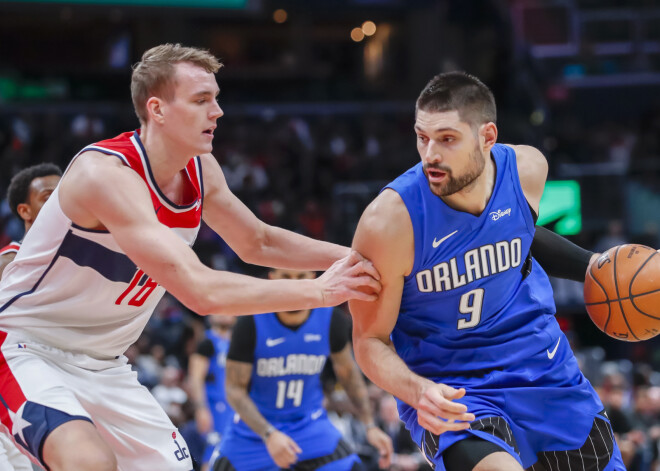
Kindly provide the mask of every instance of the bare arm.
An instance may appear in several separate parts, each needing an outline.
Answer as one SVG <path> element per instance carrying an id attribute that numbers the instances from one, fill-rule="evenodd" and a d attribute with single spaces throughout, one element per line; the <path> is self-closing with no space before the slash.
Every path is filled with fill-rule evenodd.
<path id="1" fill-rule="evenodd" d="M 198 353 L 194 353 L 189 357 L 188 372 L 188 383 L 191 399 L 195 407 L 195 422 L 200 433 L 207 433 L 212 428 L 212 415 L 208 407 L 205 385 L 210 363 L 208 358 Z"/>
<path id="2" fill-rule="evenodd" d="M 544 155 L 537 149 L 531 146 L 517 145 L 518 146 L 510 146 L 515 150 L 519 177 L 523 191 L 527 200 L 537 214 L 539 214 L 540 201 L 544 190 L 548 172 L 548 164 Z M 553 263 L 559 263 L 563 265 L 566 264 L 550 256 L 545 259 L 550 261 L 550 267 Z M 551 274 L 569 279 L 578 279 L 565 275 L 563 276 L 556 272 Z M 547 247 L 547 251 L 560 250 L 561 246 L 554 247 Z M 594 253 L 590 259 L 592 263 L 600 254 Z M 547 272 L 549 267 L 547 260 L 542 265 Z M 535 236 L 535 244 L 541 242 Z M 534 248 L 539 255 L 538 245 Z M 578 281 L 582 281 L 581 277 Z"/>
<path id="3" fill-rule="evenodd" d="M 362 423 L 366 425 L 373 425 L 373 418 L 365 381 L 352 356 L 350 342 L 341 351 L 331 354 L 333 368 L 338 380 L 358 411 L 359 418 Z"/>
<path id="4" fill-rule="evenodd" d="M 412 224 L 404 204 L 399 195 L 391 190 L 386 190 L 380 194 L 365 211 L 358 225 L 352 246 L 371 259 L 381 275 L 382 290 L 377 301 L 370 303 L 351 301 L 349 305 L 353 319 L 353 339 L 357 362 L 368 377 L 379 386 L 418 410 L 419 424 L 437 434 L 449 430 L 460 430 L 469 427 L 465 421 L 474 420 L 474 416 L 467 413 L 464 405 L 451 401 L 463 396 L 465 392 L 442 384 L 437 384 L 412 372 L 395 351 L 389 338 L 398 317 L 405 276 L 411 271 L 414 257 L 414 242 Z M 453 423 L 442 421 L 438 417 L 460 421 Z"/>
<path id="5" fill-rule="evenodd" d="M 349 248 L 309 238 L 262 222 L 230 191 L 220 167 L 212 155 L 208 154 L 202 157 L 203 164 L 205 193 L 203 217 L 206 223 L 225 240 L 244 261 L 258 265 L 301 270 L 325 270 L 335 261 L 348 255 Z"/>
<path id="6" fill-rule="evenodd" d="M 380 456 L 379 464 L 381 468 L 385 469 L 390 466 L 393 453 L 393 445 L 390 437 L 376 427 L 373 418 L 366 385 L 364 379 L 353 358 L 349 342 L 341 351 L 331 354 L 333 368 L 337 378 L 358 411 L 359 418 L 366 427 L 367 439 L 371 445 L 378 449 Z"/>
<path id="7" fill-rule="evenodd" d="M 202 315 L 213 314 L 241 315 L 274 311 L 285 311 L 334 305 L 354 296 L 365 297 L 358 289 L 362 285 L 380 286 L 365 272 L 378 276 L 370 263 L 364 261 L 357 255 L 346 258 L 334 265 L 320 277 L 313 280 L 263 280 L 227 272 L 213 270 L 203 265 L 192 250 L 172 231 L 157 220 L 147 188 L 137 174 L 115 159 L 92 151 L 79 157 L 61 180 L 59 197 L 64 213 L 79 226 L 90 228 L 108 228 L 119 246 L 132 261 L 189 308 Z"/>
<path id="8" fill-rule="evenodd" d="M 248 386 L 251 378 L 253 367 L 252 363 L 241 362 L 228 359 L 226 363 L 225 376 L 225 384 L 227 400 L 234 410 L 248 426 L 252 430 L 258 435 L 263 437 L 270 424 L 268 422 L 258 410 L 255 404 L 248 394 Z"/>
<path id="9" fill-rule="evenodd" d="M 17 254 L 14 252 L 9 252 L 11 253 L 7 253 L 0 256 L 0 280 L 2 277 L 2 275 L 6 266 L 13 261 Z"/>

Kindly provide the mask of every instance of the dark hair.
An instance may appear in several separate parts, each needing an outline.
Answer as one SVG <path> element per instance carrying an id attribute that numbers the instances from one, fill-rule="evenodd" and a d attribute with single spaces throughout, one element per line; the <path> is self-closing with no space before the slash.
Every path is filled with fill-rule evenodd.
<path id="1" fill-rule="evenodd" d="M 29 189 L 31 184 L 34 179 L 53 175 L 62 176 L 62 171 L 57 165 L 50 163 L 42 163 L 28 167 L 18 172 L 11 180 L 7 192 L 8 203 L 13 213 L 18 217 L 20 217 L 17 210 L 17 206 L 22 203 L 27 203 L 29 194 Z"/>
<path id="2" fill-rule="evenodd" d="M 474 127 L 490 122 L 496 123 L 496 107 L 493 95 L 489 88 L 477 78 L 463 72 L 449 72 L 437 75 L 431 79 L 419 95 L 416 104 L 416 112 L 420 110 L 430 112 L 458 111 L 460 119 Z"/>

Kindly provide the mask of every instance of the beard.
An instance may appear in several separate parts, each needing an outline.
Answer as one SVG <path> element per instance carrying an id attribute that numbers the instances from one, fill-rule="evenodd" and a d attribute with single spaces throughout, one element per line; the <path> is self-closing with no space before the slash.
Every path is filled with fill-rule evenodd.
<path id="1" fill-rule="evenodd" d="M 462 190 L 475 181 L 482 173 L 485 167 L 485 159 L 482 155 L 477 145 L 469 155 L 469 160 L 468 167 L 465 173 L 454 178 L 452 170 L 448 167 L 440 164 L 424 164 L 424 172 L 427 177 L 427 182 L 432 192 L 438 197 L 449 196 Z M 447 175 L 444 181 L 440 183 L 432 183 L 428 178 L 428 168 L 432 168 L 446 173 Z"/>

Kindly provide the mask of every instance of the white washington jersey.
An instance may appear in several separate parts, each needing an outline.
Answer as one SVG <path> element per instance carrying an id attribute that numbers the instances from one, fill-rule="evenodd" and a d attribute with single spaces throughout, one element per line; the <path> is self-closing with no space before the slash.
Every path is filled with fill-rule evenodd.
<path id="1" fill-rule="evenodd" d="M 97 358 L 112 357 L 123 354 L 128 347 L 137 340 L 155 307 L 165 291 L 126 256 L 108 231 L 90 230 L 77 226 L 63 212 L 59 203 L 59 185 L 46 203 L 25 239 L 15 261 L 7 267 L 0 285 L 0 329 L 24 335 L 26 340 L 33 339 L 64 350 L 81 352 Z M 93 151 L 105 154 L 110 158 L 117 158 L 141 177 L 149 189 L 157 218 L 192 247 L 201 223 L 203 191 L 201 162 L 199 157 L 192 158 L 183 170 L 186 200 L 183 205 L 174 204 L 164 195 L 155 182 L 148 158 L 139 136 L 139 131 L 124 133 L 112 139 L 102 141 L 84 148 L 74 159 L 84 152 Z"/>

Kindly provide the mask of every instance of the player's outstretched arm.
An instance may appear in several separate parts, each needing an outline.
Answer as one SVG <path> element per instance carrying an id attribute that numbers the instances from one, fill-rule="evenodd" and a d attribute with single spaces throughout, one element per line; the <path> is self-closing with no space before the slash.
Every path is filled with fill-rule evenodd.
<path id="1" fill-rule="evenodd" d="M 548 274 L 560 278 L 569 279 L 582 282 L 586 274 L 587 267 L 598 255 L 581 248 L 564 238 L 542 227 L 537 227 L 532 247 L 532 254 Z M 543 193 L 548 171 L 547 161 L 541 152 L 534 147 L 526 146 L 511 146 L 516 153 L 518 172 L 524 194 L 529 204 L 537 215 L 539 214 L 540 201 Z"/>
<path id="2" fill-rule="evenodd" d="M 229 189 L 220 166 L 211 154 L 202 156 L 205 193 L 203 211 L 203 217 L 206 223 L 227 242 L 242 260 L 253 264 L 271 267 L 301 270 L 325 270 L 337 260 L 349 255 L 349 248 L 309 238 L 284 229 L 269 225 L 259 220 Z"/>
<path id="3" fill-rule="evenodd" d="M 371 287 L 377 292 L 380 286 L 376 278 L 378 274 L 370 263 L 356 253 L 337 262 L 320 277 L 312 280 L 264 280 L 232 273 L 212 270 L 201 263 L 193 251 L 172 231 L 157 220 L 147 188 L 137 175 L 114 158 L 101 154 L 90 152 L 79 156 L 61 180 L 59 196 L 64 213 L 76 224 L 86 228 L 109 230 L 119 246 L 132 261 L 189 308 L 201 315 L 216 314 L 238 315 L 278 311 L 284 311 L 336 305 L 355 297 L 366 300 L 377 298 L 359 291 L 363 287 Z"/>
<path id="4" fill-rule="evenodd" d="M 226 388 L 227 400 L 234 410 L 248 426 L 253 431 L 262 438 L 272 458 L 280 468 L 288 468 L 298 460 L 298 454 L 302 451 L 293 439 L 273 427 L 258 410 L 248 393 L 248 388 L 252 373 L 253 364 L 228 359 L 226 363 Z"/>
<path id="5" fill-rule="evenodd" d="M 379 467 L 382 469 L 388 469 L 391 463 L 393 452 L 393 446 L 391 438 L 376 426 L 373 416 L 367 390 L 366 384 L 362 375 L 354 360 L 350 343 L 347 343 L 345 347 L 338 352 L 331 354 L 333 368 L 338 380 L 354 405 L 358 412 L 359 418 L 366 427 L 367 441 L 378 450 L 380 456 L 379 461 Z"/>
<path id="6" fill-rule="evenodd" d="M 381 276 L 382 289 L 377 301 L 370 303 L 351 301 L 349 305 L 353 319 L 353 337 L 356 359 L 362 370 L 377 385 L 417 409 L 419 424 L 436 434 L 451 430 L 460 430 L 468 428 L 468 422 L 474 420 L 474 415 L 466 412 L 466 406 L 452 401 L 463 396 L 466 392 L 441 384 L 437 384 L 412 372 L 397 354 L 390 340 L 390 336 L 398 317 L 405 276 L 411 272 L 414 256 L 414 240 L 412 224 L 404 204 L 399 195 L 393 191 L 387 190 L 379 195 L 365 211 L 358 225 L 352 247 L 371 259 Z"/>

